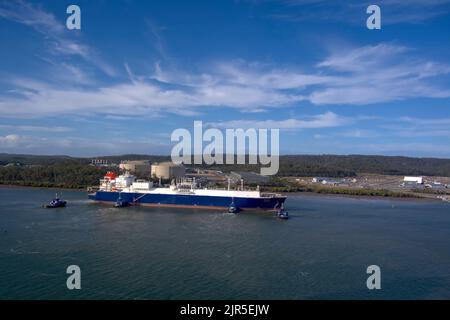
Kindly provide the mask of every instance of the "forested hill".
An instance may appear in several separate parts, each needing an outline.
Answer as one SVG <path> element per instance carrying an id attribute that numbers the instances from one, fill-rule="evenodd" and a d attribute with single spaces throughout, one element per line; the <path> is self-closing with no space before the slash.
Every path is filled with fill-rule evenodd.
<path id="1" fill-rule="evenodd" d="M 316 176 L 323 172 L 325 176 L 343 176 L 351 174 L 365 173 L 369 173 L 393 175 L 418 175 L 441 176 L 450 176 L 450 159 L 426 158 L 418 158 L 395 156 L 377 156 L 355 155 L 342 156 L 340 155 L 290 155 L 288 156 L 282 156 L 280 160 L 280 175 Z"/>
<path id="2" fill-rule="evenodd" d="M 328 176 L 335 177 L 354 176 L 360 173 L 369 173 L 393 175 L 417 175 L 440 176 L 450 176 L 450 159 L 426 158 L 416 158 L 395 156 L 337 155 L 286 155 L 280 157 L 280 167 L 278 175 L 283 176 Z M 64 170 L 70 171 L 75 176 L 77 171 L 86 173 L 86 166 L 91 163 L 91 158 L 81 158 L 65 156 L 40 156 L 32 155 L 0 154 L 0 181 L 13 180 L 17 174 L 25 174 L 22 169 L 27 169 L 25 173 L 33 175 L 37 180 L 39 176 L 56 170 L 60 179 L 64 179 Z M 146 159 L 155 162 L 171 160 L 169 156 L 162 156 L 130 154 L 126 155 L 98 157 L 95 159 L 103 159 L 118 164 L 121 160 Z M 259 167 L 254 165 L 218 165 L 208 166 L 201 166 L 226 172 L 233 171 L 259 171 Z M 94 175 L 96 180 L 106 168 L 90 168 L 89 173 Z M 33 172 L 39 170 L 39 175 Z"/>
<path id="3" fill-rule="evenodd" d="M 98 159 L 107 160 L 113 163 L 119 163 L 123 160 L 137 160 L 146 159 L 152 162 L 165 161 L 170 160 L 170 156 L 146 155 L 130 154 L 114 156 L 105 156 L 89 158 L 76 157 L 72 157 L 63 155 L 38 155 L 16 154 L 12 154 L 0 153 L 0 166 L 5 165 L 9 163 L 17 163 L 23 165 L 51 165 L 64 163 L 71 164 L 90 164 L 92 159 Z"/>
<path id="4" fill-rule="evenodd" d="M 112 170 L 118 172 L 118 167 L 102 167 L 90 166 L 92 158 L 81 158 L 65 156 L 45 156 L 29 155 L 7 154 L 0 154 L 0 184 L 11 185 L 18 185 L 42 187 L 81 188 L 98 184 L 99 179 L 104 176 L 106 170 Z M 94 159 L 100 159 L 107 160 L 111 163 L 118 163 L 122 160 L 126 159 L 130 160 L 135 159 L 147 159 L 152 162 L 171 159 L 166 156 L 123 155 L 125 156 L 98 157 Z"/>
<path id="5" fill-rule="evenodd" d="M 426 158 L 417 158 L 394 156 L 338 155 L 285 155 L 280 157 L 280 166 L 278 176 L 313 176 L 336 177 L 344 177 L 355 176 L 362 173 L 367 173 L 393 175 L 416 175 L 439 176 L 450 176 L 450 159 Z M 229 171 L 259 171 L 259 167 L 254 165 L 247 165 L 243 166 L 233 165 L 215 165 L 210 167 L 226 172 Z"/>

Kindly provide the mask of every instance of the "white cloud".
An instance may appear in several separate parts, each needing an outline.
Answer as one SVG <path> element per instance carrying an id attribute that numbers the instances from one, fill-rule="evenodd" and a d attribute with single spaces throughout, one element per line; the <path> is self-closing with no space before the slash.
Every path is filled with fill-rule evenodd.
<path id="1" fill-rule="evenodd" d="M 151 43 L 153 47 L 154 47 L 161 59 L 166 59 L 169 57 L 167 53 L 166 46 L 162 36 L 161 31 L 165 30 L 165 27 L 163 26 L 158 25 L 155 21 L 149 18 L 146 19 L 146 24 L 150 33 L 152 37 Z"/>
<path id="2" fill-rule="evenodd" d="M 361 105 L 417 98 L 443 98 L 450 97 L 450 90 L 440 85 L 436 79 L 447 79 L 450 72 L 450 66 L 420 59 L 409 59 L 404 55 L 413 51 L 402 46 L 382 43 L 378 45 L 342 50 L 327 57 L 317 64 L 315 72 L 306 73 L 293 69 L 281 69 L 255 63 L 247 63 L 243 61 L 215 64 L 209 67 L 209 72 L 190 73 L 174 71 L 164 71 L 159 64 L 154 75 L 139 75 L 131 71 L 129 65 L 124 64 L 131 81 L 94 88 L 88 81 L 82 86 L 62 86 L 34 80 L 14 77 L 8 80 L 15 86 L 13 95 L 0 96 L 0 110 L 4 116 L 42 116 L 50 114 L 73 114 L 82 112 L 122 116 L 172 113 L 188 116 L 193 116 L 214 107 L 224 107 L 237 109 L 246 112 L 261 112 L 269 109 L 290 106 L 306 101 L 319 105 L 341 104 L 346 105 Z M 80 68 L 67 65 L 62 66 L 79 82 L 87 77 Z"/>
<path id="3" fill-rule="evenodd" d="M 5 136 L 0 136 L 0 147 L 5 148 L 5 149 L 9 147 L 17 147 L 21 144 L 26 141 L 26 138 L 19 135 L 14 134 L 10 134 Z"/>
<path id="4" fill-rule="evenodd" d="M 362 138 L 360 139 L 369 138 L 373 138 L 378 137 L 381 135 L 379 133 L 371 130 L 359 129 L 353 129 L 355 130 L 350 130 L 340 133 L 339 135 L 344 137 L 355 138 Z"/>
<path id="5" fill-rule="evenodd" d="M 144 140 L 114 139 L 114 141 L 105 141 L 97 139 L 96 140 L 72 137 L 58 138 L 46 138 L 13 134 L 9 134 L 4 136 L 0 136 L 0 147 L 2 152 L 13 153 L 38 154 L 52 155 L 57 154 L 61 154 L 73 156 L 95 156 L 133 153 L 148 154 L 168 154 L 171 149 L 171 145 L 160 143 L 152 143 L 153 139 Z"/>
<path id="6" fill-rule="evenodd" d="M 83 112 L 100 113 L 116 115 L 144 115 L 158 111 L 174 113 L 184 115 L 196 115 L 195 111 L 188 108 L 215 107 L 229 107 L 249 111 L 262 107 L 278 107 L 304 99 L 300 96 L 259 89 L 261 88 L 223 85 L 188 88 L 166 88 L 147 82 L 136 81 L 132 83 L 122 84 L 90 90 L 78 88 L 70 89 L 59 89 L 47 86 L 47 84 L 25 79 L 15 79 L 15 84 L 20 86 L 22 96 L 18 98 L 6 97 L 0 100 L 0 110 L 4 116 L 25 115 L 42 116 L 48 114 L 66 114 Z"/>
<path id="7" fill-rule="evenodd" d="M 0 125 L 0 129 L 6 129 L 10 130 L 12 129 L 17 131 L 21 131 L 42 132 L 51 132 L 56 133 L 67 132 L 72 130 L 71 128 L 58 126 L 54 127 L 37 126 L 25 125 Z"/>
<path id="8" fill-rule="evenodd" d="M 291 130 L 304 129 L 309 129 L 324 128 L 337 127 L 347 125 L 355 121 L 356 119 L 340 116 L 332 112 L 326 112 L 326 113 L 310 117 L 305 120 L 301 119 L 271 120 L 238 120 L 226 121 L 218 123 L 207 123 L 208 126 L 216 128 L 250 128 L 279 129 Z"/>
<path id="9" fill-rule="evenodd" d="M 404 47 L 391 44 L 382 43 L 374 46 L 367 46 L 344 51 L 333 54 L 320 63 L 318 67 L 327 69 L 340 75 L 337 81 L 324 87 L 313 91 L 309 97 L 310 101 L 315 104 L 346 104 L 361 105 L 416 98 L 443 98 L 450 97 L 450 90 L 431 81 L 440 76 L 448 76 L 450 72 L 449 65 L 409 58 L 403 54 L 409 50 Z"/>
<path id="10" fill-rule="evenodd" d="M 422 143 L 411 142 L 411 143 L 405 142 L 407 143 L 390 143 L 370 144 L 366 144 L 355 146 L 360 148 L 369 153 L 378 153 L 398 155 L 402 154 L 406 154 L 415 156 L 419 155 L 440 156 L 450 156 L 450 145 Z"/>
<path id="11" fill-rule="evenodd" d="M 446 127 L 450 127 L 450 118 L 420 118 L 408 117 L 404 116 L 406 117 L 400 117 L 399 121 L 422 127 L 424 126 L 433 127 L 442 126 Z"/>
<path id="12" fill-rule="evenodd" d="M 303 72 L 283 69 L 268 69 L 267 66 L 262 66 L 258 64 L 247 64 L 241 61 L 241 62 L 219 64 L 217 69 L 220 71 L 219 77 L 225 79 L 231 83 L 238 85 L 253 86 L 268 89 L 302 89 L 308 86 L 329 84 L 338 81 L 338 77 L 326 75 L 301 73 Z"/>
<path id="13" fill-rule="evenodd" d="M 443 137 L 447 138 L 450 137 L 450 118 L 417 118 L 404 116 L 397 119 L 385 119 L 384 123 L 379 127 L 386 132 L 389 132 L 390 135 L 404 138 L 421 137 Z"/>
<path id="14" fill-rule="evenodd" d="M 12 1 L 2 1 L 0 8 L 0 17 L 15 21 L 24 24 L 33 28 L 39 32 L 51 35 L 63 33 L 65 27 L 57 21 L 54 15 L 43 10 L 39 7 L 22 0 L 14 0 Z"/>
<path id="15" fill-rule="evenodd" d="M 379 0 L 375 3 L 370 0 L 352 0 L 340 1 L 318 0 L 277 0 L 277 2 L 281 2 L 282 6 L 277 6 L 268 17 L 295 22 L 304 21 L 315 21 L 340 22 L 355 25 L 364 23 L 367 16 L 364 15 L 366 8 L 372 4 L 378 4 L 382 9 L 382 24 L 385 25 L 407 23 L 422 23 L 433 18 L 446 15 L 450 13 L 450 0 Z M 264 4 L 272 0 L 247 0 L 253 3 Z"/>
<path id="16" fill-rule="evenodd" d="M 361 72 L 366 72 L 370 69 L 389 62 L 398 56 L 398 54 L 403 53 L 408 50 L 406 47 L 385 43 L 381 43 L 376 45 L 370 45 L 351 49 L 344 52 L 339 49 L 334 53 L 318 64 L 319 67 L 326 67 L 338 71 Z"/>
<path id="17" fill-rule="evenodd" d="M 33 4 L 23 0 L 15 0 L 13 1 L 4 1 L 0 2 L 0 17 L 20 23 L 30 27 L 37 32 L 43 35 L 49 46 L 49 52 L 53 55 L 57 54 L 67 56 L 76 56 L 80 57 L 86 62 L 94 65 L 106 74 L 110 76 L 116 75 L 115 69 L 103 61 L 91 47 L 83 43 L 76 37 L 68 37 L 64 24 L 57 20 L 53 14 L 44 10 L 41 6 Z"/>

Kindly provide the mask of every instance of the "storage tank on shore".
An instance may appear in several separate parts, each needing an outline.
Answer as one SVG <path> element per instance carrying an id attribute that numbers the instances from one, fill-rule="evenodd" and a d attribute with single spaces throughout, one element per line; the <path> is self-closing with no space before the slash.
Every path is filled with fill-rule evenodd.
<path id="1" fill-rule="evenodd" d="M 162 162 L 160 163 L 156 163 L 152 164 L 151 169 L 151 175 L 157 178 L 168 179 L 176 178 L 185 176 L 185 168 L 183 165 L 175 164 L 171 162 Z"/>
<path id="2" fill-rule="evenodd" d="M 120 163 L 119 168 L 123 170 L 128 171 L 135 174 L 142 175 L 148 175 L 151 171 L 151 166 L 149 160 L 125 160 Z"/>

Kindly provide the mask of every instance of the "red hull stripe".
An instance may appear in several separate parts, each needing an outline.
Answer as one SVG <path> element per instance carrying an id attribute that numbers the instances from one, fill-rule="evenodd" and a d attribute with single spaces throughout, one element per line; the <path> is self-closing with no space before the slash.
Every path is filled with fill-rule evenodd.
<path id="1" fill-rule="evenodd" d="M 143 203 L 140 203 L 136 204 L 128 204 L 131 206 L 135 206 L 156 207 L 179 208 L 205 209 L 206 210 L 228 210 L 228 207 L 212 206 L 206 206 L 186 205 L 164 204 L 159 204 L 153 203 L 155 204 Z M 276 209 L 254 208 L 239 208 L 240 211 L 276 211 Z M 112 204 L 113 202 L 108 201 L 92 200 L 98 203 L 105 204 Z"/>

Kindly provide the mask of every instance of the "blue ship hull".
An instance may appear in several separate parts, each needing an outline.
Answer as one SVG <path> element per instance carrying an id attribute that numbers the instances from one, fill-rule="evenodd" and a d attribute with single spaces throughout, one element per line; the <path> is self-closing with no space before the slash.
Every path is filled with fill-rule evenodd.
<path id="1" fill-rule="evenodd" d="M 137 205 L 165 207 L 179 207 L 202 208 L 229 208 L 232 203 L 241 210 L 275 210 L 284 203 L 286 197 L 282 196 L 266 198 L 223 197 L 213 196 L 173 194 L 154 194 L 134 193 L 120 192 L 99 191 L 88 195 L 89 199 L 101 202 L 116 202 L 119 197 L 124 201 L 132 205 Z"/>

